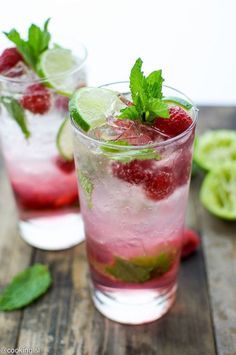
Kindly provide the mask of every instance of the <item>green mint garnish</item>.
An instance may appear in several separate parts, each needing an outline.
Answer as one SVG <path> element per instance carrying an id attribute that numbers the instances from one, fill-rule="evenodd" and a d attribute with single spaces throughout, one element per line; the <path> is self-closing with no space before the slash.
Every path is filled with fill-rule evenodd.
<path id="1" fill-rule="evenodd" d="M 19 126 L 25 136 L 25 138 L 29 138 L 30 137 L 30 133 L 27 127 L 27 124 L 24 110 L 18 101 L 14 98 L 10 96 L 2 96 L 1 98 L 0 96 L 0 101 L 6 109 L 11 117 L 14 119 Z"/>
<path id="2" fill-rule="evenodd" d="M 152 267 L 146 267 L 136 265 L 129 261 L 118 257 L 115 260 L 115 265 L 106 267 L 106 271 L 113 276 L 118 279 L 125 282 L 136 283 L 141 283 L 146 281 L 150 279 L 150 272 L 152 271 Z"/>
<path id="3" fill-rule="evenodd" d="M 121 109 L 121 114 L 117 117 L 121 118 L 135 120 L 139 120 L 144 123 L 152 123 L 157 116 L 165 118 L 169 118 L 168 104 L 163 101 L 162 86 L 163 80 L 162 75 L 162 71 L 158 70 L 153 72 L 146 78 L 141 70 L 143 61 L 138 57 L 131 71 L 130 78 L 130 87 L 132 99 L 134 105 L 123 109 Z"/>
<path id="4" fill-rule="evenodd" d="M 28 31 L 28 39 L 26 40 L 22 39 L 19 33 L 16 29 L 13 29 L 9 32 L 4 32 L 8 39 L 14 43 L 19 51 L 22 55 L 26 63 L 31 67 L 37 72 L 37 63 L 41 53 L 48 49 L 49 44 L 51 37 L 50 33 L 48 31 L 48 26 L 50 19 L 47 19 L 42 30 L 37 25 L 33 24 L 30 27 Z"/>
<path id="5" fill-rule="evenodd" d="M 115 263 L 111 266 L 107 266 L 106 270 L 109 274 L 118 279 L 125 282 L 136 283 L 142 283 L 147 281 L 155 277 L 160 276 L 169 271 L 173 263 L 173 261 L 176 253 L 170 252 L 167 253 L 163 252 L 156 256 L 144 256 L 133 258 L 128 260 L 118 257 L 115 258 Z"/>
<path id="6" fill-rule="evenodd" d="M 3 291 L 0 295 L 0 310 L 5 311 L 10 311 L 14 310 L 19 309 L 31 303 L 36 299 L 46 292 L 52 282 L 51 276 L 48 270 L 47 266 L 40 264 L 36 264 L 33 266 L 28 268 L 22 272 L 16 275 L 11 282 Z"/>
<path id="7" fill-rule="evenodd" d="M 80 171 L 78 171 L 78 174 L 80 185 L 84 193 L 85 198 L 87 203 L 88 208 L 90 209 L 93 207 L 92 200 L 92 195 L 94 188 L 93 182 L 91 180 L 89 176 L 84 173 L 83 173 Z"/>
<path id="8" fill-rule="evenodd" d="M 128 142 L 124 141 L 115 141 L 111 142 L 113 145 L 117 145 L 117 148 L 111 147 L 105 145 L 101 146 L 101 150 L 102 150 L 104 155 L 106 155 L 109 159 L 122 162 L 127 163 L 133 160 L 147 160 L 149 159 L 160 160 L 160 156 L 158 152 L 154 149 L 150 148 L 146 148 L 139 150 L 129 149 L 131 150 L 125 150 L 119 149 L 119 146 L 128 146 L 129 144 Z"/>

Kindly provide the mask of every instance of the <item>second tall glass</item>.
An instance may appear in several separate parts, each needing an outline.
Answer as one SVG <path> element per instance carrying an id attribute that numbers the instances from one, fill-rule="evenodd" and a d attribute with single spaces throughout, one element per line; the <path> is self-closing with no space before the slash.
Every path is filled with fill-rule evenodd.
<path id="1" fill-rule="evenodd" d="M 0 94 L 5 105 L 1 105 L 0 120 L 0 134 L 3 154 L 7 171 L 17 204 L 20 219 L 19 224 L 21 236 L 28 243 L 39 248 L 49 250 L 56 250 L 68 248 L 83 240 L 83 223 L 78 211 L 78 201 L 76 177 L 73 161 L 67 162 L 60 157 L 56 142 L 59 129 L 68 113 L 68 98 L 59 94 L 53 89 L 47 88 L 47 92 L 42 96 L 42 88 L 51 78 L 40 79 L 35 77 L 31 78 L 24 75 L 18 78 L 0 76 Z M 86 67 L 87 51 L 83 45 L 77 45 L 75 53 L 78 60 L 78 66 L 71 72 L 61 73 L 61 78 L 69 82 L 70 88 L 74 89 L 86 85 Z M 46 101 L 42 104 L 47 106 L 44 114 L 40 114 L 25 110 L 26 118 L 30 136 L 27 140 L 16 123 L 12 118 L 11 108 L 21 110 L 20 103 L 26 99 L 28 106 L 32 103 L 41 105 L 40 99 Z"/>

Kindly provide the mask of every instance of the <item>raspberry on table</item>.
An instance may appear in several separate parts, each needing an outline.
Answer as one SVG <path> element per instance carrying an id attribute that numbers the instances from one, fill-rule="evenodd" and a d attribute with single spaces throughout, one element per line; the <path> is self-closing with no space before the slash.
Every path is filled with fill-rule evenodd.
<path id="1" fill-rule="evenodd" d="M 35 114 L 44 114 L 49 111 L 51 104 L 51 95 L 49 91 L 46 87 L 41 84 L 34 84 L 29 86 L 20 101 L 22 106 L 26 109 Z"/>
<path id="2" fill-rule="evenodd" d="M 23 61 L 22 55 L 18 52 L 17 48 L 13 47 L 12 48 L 8 48 L 4 50 L 0 57 L 0 73 L 2 74 L 15 66 L 19 61 Z"/>
<path id="3" fill-rule="evenodd" d="M 169 118 L 164 118 L 158 117 L 154 123 L 154 127 L 159 131 L 169 136 L 170 137 L 174 137 L 184 132 L 187 128 L 191 126 L 192 122 L 192 120 L 185 110 L 178 106 L 174 106 L 169 108 L 169 112 L 170 116 Z"/>
<path id="4" fill-rule="evenodd" d="M 194 231 L 190 229 L 185 229 L 184 232 L 183 239 L 183 243 L 181 255 L 182 258 L 185 258 L 194 253 L 200 244 L 200 239 L 197 233 Z"/>

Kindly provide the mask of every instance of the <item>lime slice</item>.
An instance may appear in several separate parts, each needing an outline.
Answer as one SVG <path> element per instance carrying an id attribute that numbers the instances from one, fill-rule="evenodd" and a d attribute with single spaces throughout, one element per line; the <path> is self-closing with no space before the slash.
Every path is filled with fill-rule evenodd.
<path id="1" fill-rule="evenodd" d="M 63 122 L 60 127 L 57 135 L 56 142 L 57 148 L 59 152 L 61 157 L 66 160 L 69 161 L 73 160 L 73 138 L 72 131 L 70 123 L 70 120 L 67 116 Z"/>
<path id="2" fill-rule="evenodd" d="M 170 97 L 164 97 L 162 100 L 168 104 L 173 104 L 181 107 L 185 109 L 186 110 L 190 110 L 193 106 L 192 104 L 185 100 L 181 98 L 177 97 L 172 97 L 172 96 Z"/>
<path id="3" fill-rule="evenodd" d="M 200 197 L 201 201 L 206 208 L 212 213 L 217 216 L 224 219 L 231 220 L 236 220 L 236 163 L 228 162 L 208 173 L 203 182 L 200 193 Z"/>
<path id="4" fill-rule="evenodd" d="M 236 162 L 236 132 L 231 130 L 216 130 L 214 131 L 209 131 L 202 135 L 198 140 L 194 150 L 194 159 L 200 167 L 207 170 L 211 170 L 218 166 L 227 161 L 231 161 Z"/>
<path id="5" fill-rule="evenodd" d="M 82 129 L 86 132 L 102 125 L 106 122 L 106 118 L 119 108 L 120 108 L 120 100 L 116 92 L 112 91 L 108 89 L 100 88 L 88 88 L 82 88 L 75 92 L 71 99 L 69 103 L 69 110 L 72 117 L 77 124 Z"/>
<path id="6" fill-rule="evenodd" d="M 38 66 L 38 71 L 41 77 L 47 78 L 48 85 L 55 89 L 59 93 L 63 95 L 69 96 L 73 93 L 75 86 L 73 75 L 70 74 L 78 67 L 78 61 L 75 57 L 70 50 L 58 47 L 46 50 L 41 56 Z"/>

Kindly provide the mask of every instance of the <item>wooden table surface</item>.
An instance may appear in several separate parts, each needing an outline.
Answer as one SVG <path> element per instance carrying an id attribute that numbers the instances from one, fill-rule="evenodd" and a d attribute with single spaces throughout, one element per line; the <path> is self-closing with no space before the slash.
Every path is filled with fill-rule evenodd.
<path id="1" fill-rule="evenodd" d="M 0 167 L 0 288 L 4 287 L 12 276 L 29 265 L 38 262 L 48 264 L 53 275 L 53 286 L 47 294 L 30 306 L 21 311 L 0 313 L 0 353 L 4 353 L 4 348 L 31 348 L 33 353 L 56 355 L 68 354 L 89 355 L 203 355 L 236 355 L 236 222 L 226 222 L 218 219 L 208 213 L 200 204 L 198 195 L 201 177 L 192 179 L 187 218 L 187 225 L 199 231 L 202 237 L 202 248 L 193 256 L 182 262 L 176 303 L 167 315 L 157 321 L 147 325 L 133 326 L 121 325 L 106 319 L 95 310 L 89 296 L 88 287 L 88 270 L 83 243 L 67 251 L 55 252 L 46 252 L 31 248 L 20 239 L 17 229 L 16 213 L 10 189 L 1 162 Z M 205 107 L 201 109 L 198 130 L 202 132 L 209 128 L 236 128 L 236 108 Z"/>

